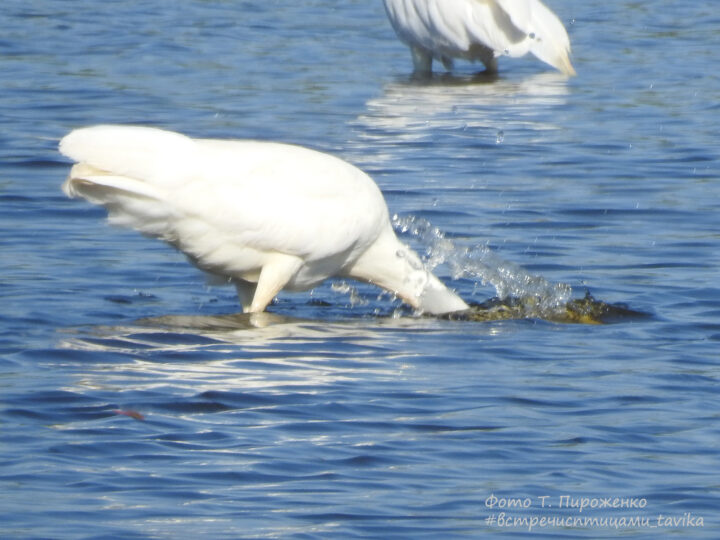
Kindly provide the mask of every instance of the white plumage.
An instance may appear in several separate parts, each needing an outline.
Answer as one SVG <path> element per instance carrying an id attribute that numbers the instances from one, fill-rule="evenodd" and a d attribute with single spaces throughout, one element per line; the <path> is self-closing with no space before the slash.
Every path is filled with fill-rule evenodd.
<path id="1" fill-rule="evenodd" d="M 467 305 L 427 270 L 414 252 L 398 240 L 392 228 L 384 198 L 373 180 L 359 169 L 333 156 L 293 145 L 255 141 L 192 139 L 180 134 L 149 127 L 97 126 L 75 130 L 61 140 L 60 151 L 76 162 L 62 188 L 69 197 L 79 196 L 107 208 L 110 221 L 161 239 L 178 248 L 200 269 L 235 283 L 244 312 L 262 312 L 280 290 L 308 290 L 331 276 L 345 277 L 373 283 L 393 293 L 418 310 L 435 314 L 466 309 Z"/>
<path id="2" fill-rule="evenodd" d="M 530 52 L 541 60 L 568 75 L 576 74 L 569 59 L 570 43 L 566 30 L 558 17 L 539 0 L 384 0 L 386 10 L 391 23 L 399 38 L 411 48 L 415 71 L 419 73 L 431 73 L 433 59 L 441 60 L 449 70 L 452 66 L 452 58 L 483 62 L 489 72 L 497 72 L 497 57 L 502 56 L 520 57 Z"/>

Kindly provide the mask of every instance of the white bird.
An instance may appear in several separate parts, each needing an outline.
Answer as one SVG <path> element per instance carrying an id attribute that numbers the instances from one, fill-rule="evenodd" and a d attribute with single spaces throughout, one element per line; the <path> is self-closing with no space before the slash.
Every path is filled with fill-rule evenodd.
<path id="1" fill-rule="evenodd" d="M 421 74 L 431 74 L 433 59 L 441 60 L 448 70 L 452 69 L 453 58 L 460 58 L 472 61 L 481 61 L 490 73 L 497 72 L 497 57 L 502 56 L 520 57 L 529 52 L 568 76 L 576 75 L 569 58 L 570 48 L 569 38 L 563 25 L 556 15 L 539 0 L 384 0 L 386 11 L 392 25 L 400 40 L 407 44 L 411 50 L 415 72 Z"/>
<path id="2" fill-rule="evenodd" d="M 262 312 L 280 290 L 307 290 L 332 277 L 350 278 L 371 283 L 387 290 L 421 312 L 437 314 L 467 309 L 467 304 L 425 268 L 418 255 L 396 238 L 382 193 L 372 179 L 361 170 L 336 157 L 298 146 L 261 141 L 194 139 L 158 128 L 108 125 L 76 129 L 61 140 L 59 151 L 76 162 L 62 188 L 69 197 L 79 196 L 107 208 L 110 222 L 162 239 L 184 253 L 198 268 L 235 284 L 244 312 Z"/>

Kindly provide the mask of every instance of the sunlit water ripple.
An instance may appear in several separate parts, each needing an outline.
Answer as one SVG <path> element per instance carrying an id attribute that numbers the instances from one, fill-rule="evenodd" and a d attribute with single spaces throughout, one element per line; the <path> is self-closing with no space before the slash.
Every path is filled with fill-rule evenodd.
<path id="1" fill-rule="evenodd" d="M 549 538 L 717 538 L 720 497 L 718 346 L 720 335 L 717 125 L 720 97 L 715 40 L 720 22 L 709 4 L 547 1 L 569 27 L 578 77 L 568 81 L 530 59 L 501 61 L 501 78 L 478 77 L 470 64 L 427 82 L 411 80 L 409 54 L 392 33 L 380 2 L 213 2 L 9 2 L 3 4 L 5 34 L 0 39 L 0 296 L 0 510 L 3 538 L 497 538 L 535 536 Z M 68 165 L 56 152 L 57 139 L 74 127 L 103 122 L 150 124 L 205 137 L 246 137 L 294 142 L 337 154 L 371 173 L 385 193 L 397 230 L 464 299 L 477 304 L 497 295 L 534 295 L 555 303 L 586 294 L 651 314 L 606 325 L 567 325 L 536 318 L 479 322 L 418 317 L 376 288 L 349 282 L 329 283 L 308 294 L 282 294 L 266 315 L 241 315 L 231 288 L 213 287 L 177 253 L 157 242 L 105 225 L 102 211 L 60 194 Z M 498 524 L 499 513 L 514 518 L 588 517 L 618 521 L 566 527 Z M 532 503 L 526 508 L 489 508 L 488 502 L 513 499 Z M 615 497 L 644 503 L 644 507 L 597 507 Z M 594 500 L 595 508 L 560 508 L 560 500 Z M 658 515 L 677 518 L 658 527 Z"/>

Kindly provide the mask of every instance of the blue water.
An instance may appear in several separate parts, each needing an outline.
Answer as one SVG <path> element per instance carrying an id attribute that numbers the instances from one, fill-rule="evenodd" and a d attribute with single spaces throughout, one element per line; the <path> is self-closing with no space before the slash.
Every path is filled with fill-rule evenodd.
<path id="1" fill-rule="evenodd" d="M 473 76 L 480 67 L 460 63 L 454 76 L 413 82 L 409 52 L 393 35 L 380 0 L 69 2 L 4 0 L 0 53 L 0 537 L 21 539 L 180 538 L 717 538 L 720 506 L 720 187 L 720 58 L 716 52 L 720 23 L 714 3 L 547 0 L 569 28 L 578 77 L 568 81 L 531 59 L 502 59 L 498 81 Z M 421 235 L 404 236 L 467 301 L 480 302 L 499 293 L 485 271 L 505 260 L 541 280 L 652 314 L 603 326 L 569 325 L 531 319 L 479 323 L 418 318 L 378 290 L 352 283 L 329 283 L 311 293 L 281 295 L 264 318 L 242 317 L 232 289 L 205 285 L 204 277 L 168 246 L 105 224 L 103 211 L 59 192 L 69 165 L 56 151 L 57 140 L 72 128 L 98 123 L 132 123 L 159 126 L 198 136 L 283 140 L 334 153 L 365 169 L 378 181 L 399 224 L 425 220 L 453 244 L 443 252 Z M 484 270 L 457 266 L 484 251 L 494 254 Z M 557 517 L 605 520 L 559 527 Z M 546 519 L 546 526 L 509 523 L 512 518 Z"/>

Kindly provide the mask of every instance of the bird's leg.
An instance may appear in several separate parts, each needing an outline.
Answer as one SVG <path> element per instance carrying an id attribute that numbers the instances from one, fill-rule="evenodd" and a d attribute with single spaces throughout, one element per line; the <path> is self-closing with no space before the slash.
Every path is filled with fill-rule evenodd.
<path id="1" fill-rule="evenodd" d="M 280 290 L 282 290 L 303 264 L 303 260 L 298 257 L 291 255 L 278 253 L 269 256 L 260 273 L 254 296 L 249 310 L 243 310 L 252 313 L 262 312 L 273 299 Z"/>
<path id="2" fill-rule="evenodd" d="M 256 289 L 257 284 L 249 281 L 239 279 L 234 281 L 240 303 L 244 312 L 249 312 Z"/>
<path id="3" fill-rule="evenodd" d="M 432 55 L 424 49 L 413 46 L 411 48 L 414 70 L 414 75 L 419 76 L 430 76 L 432 73 Z"/>
<path id="4" fill-rule="evenodd" d="M 483 63 L 486 69 L 484 73 L 488 75 L 496 75 L 498 72 L 498 65 L 497 58 L 492 57 L 490 58 L 486 58 L 482 60 Z"/>

